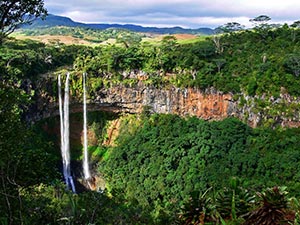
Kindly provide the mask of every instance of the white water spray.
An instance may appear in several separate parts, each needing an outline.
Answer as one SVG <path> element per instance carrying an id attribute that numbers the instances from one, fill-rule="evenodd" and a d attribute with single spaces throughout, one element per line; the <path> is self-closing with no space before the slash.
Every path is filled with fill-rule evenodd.
<path id="1" fill-rule="evenodd" d="M 84 142 L 84 148 L 83 165 L 83 171 L 85 180 L 87 180 L 92 177 L 91 176 L 89 168 L 88 153 L 88 148 L 87 131 L 87 116 L 86 99 L 86 75 L 87 74 L 83 73 L 83 120 L 84 124 L 83 124 Z"/>
<path id="2" fill-rule="evenodd" d="M 73 179 L 71 175 L 70 160 L 70 152 L 69 131 L 69 74 L 68 72 L 65 83 L 64 98 L 64 102 L 62 102 L 61 83 L 61 77 L 59 74 L 58 78 L 58 82 L 59 104 L 60 120 L 61 138 L 61 150 L 63 165 L 63 173 L 65 181 L 66 184 L 68 189 L 71 188 L 74 193 L 76 192 L 74 183 Z"/>

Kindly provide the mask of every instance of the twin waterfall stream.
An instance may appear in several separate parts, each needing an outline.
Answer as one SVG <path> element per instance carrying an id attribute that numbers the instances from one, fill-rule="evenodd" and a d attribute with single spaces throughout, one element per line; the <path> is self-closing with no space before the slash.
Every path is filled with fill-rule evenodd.
<path id="1" fill-rule="evenodd" d="M 58 76 L 58 87 L 59 103 L 60 125 L 61 147 L 61 151 L 63 167 L 63 174 L 67 189 L 71 189 L 73 193 L 76 193 L 76 190 L 74 182 L 71 171 L 70 162 L 70 153 L 69 130 L 69 78 L 71 74 L 67 73 L 64 89 L 64 100 L 62 100 L 62 94 L 61 75 Z M 83 172 L 84 178 L 88 185 L 90 185 L 89 181 L 91 178 L 90 169 L 89 171 L 88 151 L 87 128 L 87 120 L 86 97 L 86 75 L 84 72 L 83 77 L 83 131 L 84 141 L 83 148 L 84 146 L 83 161 Z"/>

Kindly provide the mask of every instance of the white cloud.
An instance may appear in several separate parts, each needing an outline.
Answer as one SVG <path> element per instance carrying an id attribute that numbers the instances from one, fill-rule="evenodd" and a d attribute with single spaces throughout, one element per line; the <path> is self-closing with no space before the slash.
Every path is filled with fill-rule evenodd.
<path id="1" fill-rule="evenodd" d="M 46 7 L 50 13 L 71 17 L 74 21 L 85 22 L 114 23 L 134 23 L 142 25 L 171 26 L 179 26 L 196 28 L 205 26 L 214 27 L 221 25 L 225 23 L 234 21 L 245 25 L 249 25 L 249 19 L 264 14 L 270 16 L 273 22 L 282 22 L 299 20 L 300 3 L 296 0 L 287 0 L 283 1 L 269 0 L 202 0 L 124 0 L 88 0 L 90 1 L 74 0 L 63 1 L 59 0 L 45 0 Z"/>

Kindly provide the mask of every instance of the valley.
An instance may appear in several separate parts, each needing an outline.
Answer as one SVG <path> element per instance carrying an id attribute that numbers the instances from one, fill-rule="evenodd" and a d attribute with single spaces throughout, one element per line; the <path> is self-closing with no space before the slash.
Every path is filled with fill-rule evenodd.
<path id="1" fill-rule="evenodd" d="M 275 26 L 264 22 L 258 23 L 251 29 L 243 29 L 236 24 L 228 23 L 216 34 L 203 34 L 192 29 L 183 31 L 179 27 L 159 32 L 138 32 L 120 27 L 97 29 L 73 22 L 66 18 L 55 17 L 63 25 L 32 29 L 23 28 L 4 38 L 0 48 L 0 204 L 0 222 L 4 224 L 225 224 L 233 225 L 268 224 L 298 224 L 300 214 L 299 197 L 300 89 L 299 73 L 300 69 L 300 28 L 298 23 Z M 135 25 L 132 29 L 145 29 Z"/>

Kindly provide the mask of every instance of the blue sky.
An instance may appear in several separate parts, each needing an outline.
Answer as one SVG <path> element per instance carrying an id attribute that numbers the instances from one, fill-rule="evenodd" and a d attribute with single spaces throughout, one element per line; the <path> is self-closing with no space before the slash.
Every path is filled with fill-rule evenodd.
<path id="1" fill-rule="evenodd" d="M 251 26 L 250 19 L 260 15 L 267 15 L 272 18 L 271 23 L 292 23 L 293 21 L 300 20 L 300 1 L 298 0 L 202 0 L 90 0 L 86 1 L 80 0 L 44 0 L 47 9 L 49 13 L 69 17 L 75 21 L 79 22 L 94 23 L 116 23 L 125 24 L 127 23 L 148 26 L 167 27 L 178 26 L 189 28 L 209 27 L 214 28 L 229 22 L 238 22 L 248 27 Z"/>

